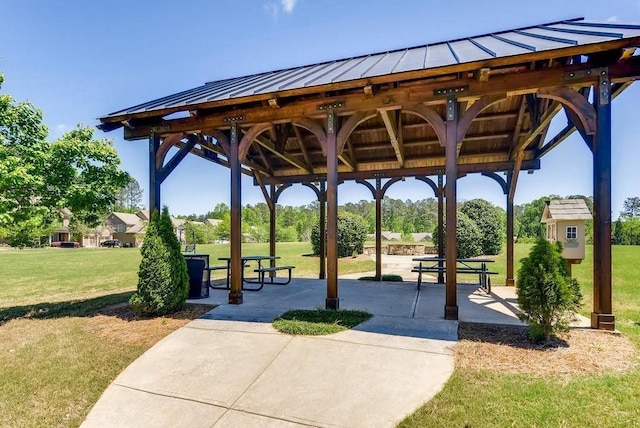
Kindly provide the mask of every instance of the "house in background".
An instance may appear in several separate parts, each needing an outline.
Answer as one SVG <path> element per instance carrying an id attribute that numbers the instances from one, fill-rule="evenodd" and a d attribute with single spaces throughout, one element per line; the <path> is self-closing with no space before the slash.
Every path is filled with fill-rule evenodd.
<path id="1" fill-rule="evenodd" d="M 203 223 L 206 225 L 214 227 L 218 226 L 219 224 L 223 222 L 223 220 L 218 219 L 206 218 Z"/>
<path id="2" fill-rule="evenodd" d="M 142 210 L 135 214 L 129 213 L 114 212 L 110 213 L 105 220 L 105 224 L 111 231 L 114 239 L 122 241 L 125 246 L 136 247 L 140 245 L 143 239 L 147 224 L 147 220 L 143 219 L 144 215 Z M 137 215 L 142 212 L 142 216 Z"/>
<path id="3" fill-rule="evenodd" d="M 113 239 L 112 232 L 110 228 L 104 225 L 100 225 L 91 230 L 90 232 L 83 234 L 80 240 L 81 247 L 99 247 L 101 243 L 107 240 Z"/>
<path id="4" fill-rule="evenodd" d="M 140 246 L 144 238 L 146 227 L 150 219 L 150 214 L 148 210 L 140 210 L 134 214 L 130 213 L 112 212 L 105 220 L 105 224 L 111 231 L 114 239 L 122 241 L 125 246 L 134 247 Z M 182 244 L 184 240 L 184 229 L 186 220 L 177 218 L 170 216 L 174 232 Z"/>

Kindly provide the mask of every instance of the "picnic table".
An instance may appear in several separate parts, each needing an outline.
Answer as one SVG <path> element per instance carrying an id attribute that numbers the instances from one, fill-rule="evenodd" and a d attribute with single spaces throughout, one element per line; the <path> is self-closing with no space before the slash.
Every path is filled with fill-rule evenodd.
<path id="1" fill-rule="evenodd" d="M 458 258 L 456 261 L 456 273 L 471 274 L 478 274 L 479 284 L 482 289 L 489 294 L 491 291 L 491 283 L 490 276 L 499 273 L 494 271 L 490 271 L 487 266 L 488 263 L 494 263 L 496 260 L 485 258 Z M 419 262 L 419 265 L 414 267 L 411 271 L 419 273 L 417 286 L 420 290 L 422 279 L 422 273 L 446 273 L 446 258 L 430 257 L 418 257 L 411 260 L 415 262 Z"/>
<path id="2" fill-rule="evenodd" d="M 268 266 L 263 266 L 263 262 L 269 261 L 270 262 L 280 259 L 280 256 L 249 255 L 241 257 L 242 269 L 242 289 L 249 291 L 259 291 L 264 287 L 266 280 L 266 274 L 268 274 L 269 284 L 276 284 L 285 285 L 289 283 L 291 279 L 291 272 L 294 266 L 271 266 L 271 262 Z M 227 278 L 225 286 L 212 286 L 212 288 L 219 288 L 230 289 L 231 257 L 220 257 L 219 260 L 226 261 L 226 266 L 217 266 L 210 270 L 227 269 Z M 252 262 L 256 262 L 257 268 L 253 270 L 259 276 L 255 277 L 246 277 L 244 273 L 246 267 Z M 275 272 L 287 269 L 289 278 L 280 280 L 276 279 Z M 255 286 L 246 286 L 243 284 L 255 284 Z"/>

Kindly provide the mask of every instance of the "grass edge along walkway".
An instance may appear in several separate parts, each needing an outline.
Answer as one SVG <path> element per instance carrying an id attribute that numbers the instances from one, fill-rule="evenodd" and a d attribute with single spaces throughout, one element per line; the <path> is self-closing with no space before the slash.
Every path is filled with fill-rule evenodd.
<path id="1" fill-rule="evenodd" d="M 363 311 L 349 310 L 337 310 L 316 309 L 312 310 L 293 310 L 286 312 L 278 317 L 272 322 L 275 329 L 283 333 L 293 335 L 327 335 L 350 329 L 371 318 L 372 314 Z"/>

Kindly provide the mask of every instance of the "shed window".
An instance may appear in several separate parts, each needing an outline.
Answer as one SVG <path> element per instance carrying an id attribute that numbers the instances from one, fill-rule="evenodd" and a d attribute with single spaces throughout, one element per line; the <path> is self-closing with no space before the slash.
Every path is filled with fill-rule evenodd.
<path id="1" fill-rule="evenodd" d="M 567 226 L 566 229 L 566 239 L 569 240 L 573 240 L 577 239 L 577 227 L 575 226 Z"/>

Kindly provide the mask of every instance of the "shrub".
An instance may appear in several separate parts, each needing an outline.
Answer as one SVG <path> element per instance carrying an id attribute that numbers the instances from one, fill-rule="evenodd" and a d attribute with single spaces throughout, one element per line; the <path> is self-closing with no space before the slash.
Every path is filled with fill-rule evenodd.
<path id="1" fill-rule="evenodd" d="M 342 212 L 338 214 L 338 220 L 337 224 L 338 228 L 337 238 L 338 244 L 338 257 L 344 257 L 363 253 L 363 249 L 366 236 L 367 226 L 364 220 L 361 216 L 347 212 Z M 320 226 L 319 221 L 314 224 L 311 233 L 311 242 L 314 255 L 320 255 Z"/>
<path id="2" fill-rule="evenodd" d="M 166 206 L 161 215 L 154 212 L 150 221 L 141 250 L 142 257 L 138 275 L 138 286 L 137 291 L 130 299 L 131 306 L 139 315 L 152 316 L 163 315 L 177 311 L 183 308 L 188 295 L 189 287 L 186 263 L 182 255 L 179 242 L 173 231 L 173 227 Z"/>
<path id="3" fill-rule="evenodd" d="M 456 231 L 457 247 L 457 258 L 466 258 L 478 256 L 482 254 L 481 240 L 482 236 L 481 232 L 475 222 L 458 209 L 457 216 L 457 227 Z M 433 242 L 437 242 L 438 238 L 438 229 L 436 226 L 433 236 Z M 446 227 L 445 230 L 445 238 L 444 240 L 446 248 Z"/>
<path id="4" fill-rule="evenodd" d="M 460 210 L 476 223 L 481 233 L 480 245 L 482 249 L 482 254 L 491 255 L 495 255 L 499 254 L 502 248 L 503 237 L 502 222 L 502 214 L 500 209 L 484 199 L 473 199 L 462 204 Z"/>
<path id="5" fill-rule="evenodd" d="M 518 292 L 518 302 L 522 314 L 518 317 L 530 325 L 530 338 L 535 341 L 548 340 L 554 333 L 567 329 L 575 311 L 579 308 L 582 297 L 578 282 L 569 276 L 566 267 L 565 261 L 561 256 L 562 249 L 560 243 L 552 244 L 545 240 L 540 238 L 533 247 L 528 257 L 522 259 L 522 264 L 517 276 Z"/>

